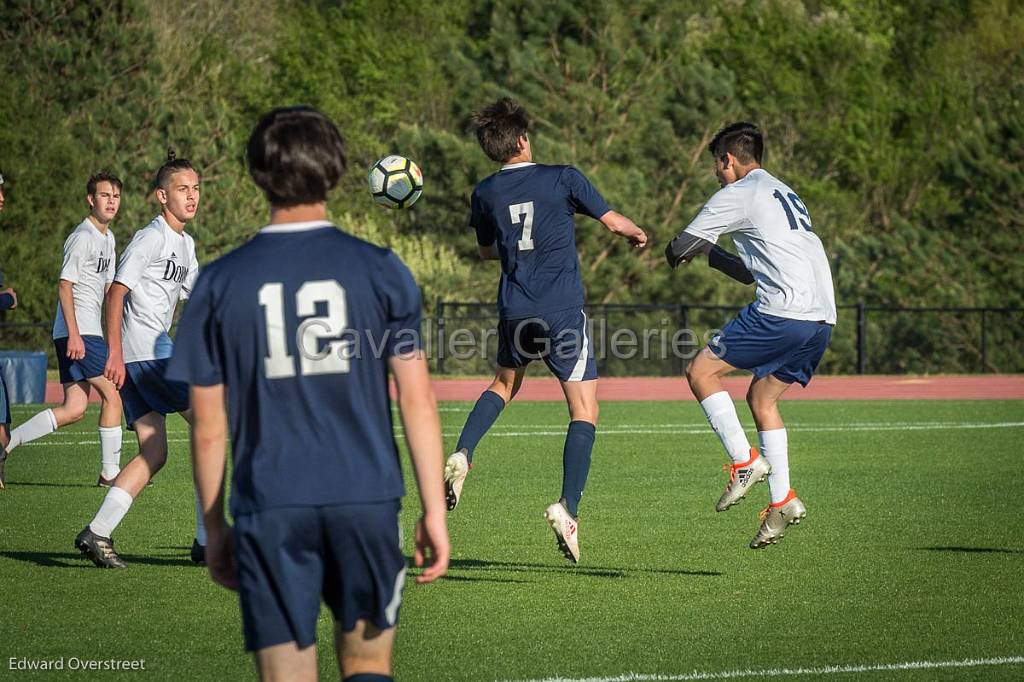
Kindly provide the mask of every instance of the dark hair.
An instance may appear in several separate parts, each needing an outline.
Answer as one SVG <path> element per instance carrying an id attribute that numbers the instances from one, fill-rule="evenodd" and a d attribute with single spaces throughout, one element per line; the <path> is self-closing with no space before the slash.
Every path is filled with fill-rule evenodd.
<path id="1" fill-rule="evenodd" d="M 335 187 L 345 172 L 347 165 L 345 143 L 338 129 L 327 116 L 308 106 L 291 106 L 272 110 L 257 123 L 248 141 L 247 152 L 249 173 L 257 186 L 261 188 L 273 206 L 291 206 L 325 201 L 329 191 Z"/>
<path id="2" fill-rule="evenodd" d="M 529 119 L 524 107 L 506 96 L 473 114 L 473 121 L 476 127 L 476 136 L 481 147 L 487 156 L 496 162 L 504 162 L 516 156 L 519 152 L 518 141 L 520 137 L 528 135 Z"/>
<path id="3" fill-rule="evenodd" d="M 167 159 L 163 165 L 159 168 L 153 181 L 152 190 L 166 187 L 167 184 L 175 173 L 186 170 L 196 171 L 198 173 L 189 160 L 184 158 L 176 158 L 176 153 L 173 148 L 168 148 L 167 153 Z"/>
<path id="4" fill-rule="evenodd" d="M 723 157 L 727 153 L 732 154 L 740 163 L 745 165 L 754 162 L 761 163 L 763 154 L 763 139 L 761 131 L 754 124 L 747 122 L 736 122 L 721 129 L 712 140 L 709 146 L 709 150 L 715 158 Z"/>
<path id="5" fill-rule="evenodd" d="M 90 177 L 87 182 L 87 195 L 94 195 L 97 190 L 97 185 L 102 182 L 109 182 L 120 191 L 123 187 L 122 182 L 118 177 L 105 171 L 101 171 Z"/>

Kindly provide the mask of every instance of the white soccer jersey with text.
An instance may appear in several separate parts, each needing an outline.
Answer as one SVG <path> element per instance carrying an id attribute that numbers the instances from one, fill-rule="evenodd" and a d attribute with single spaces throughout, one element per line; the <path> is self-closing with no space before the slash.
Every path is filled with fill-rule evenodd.
<path id="1" fill-rule="evenodd" d="M 187 299 L 198 273 L 194 241 L 187 233 L 177 234 L 161 216 L 157 216 L 150 224 L 136 232 L 131 242 L 123 254 L 113 281 L 131 289 L 124 302 L 122 329 L 123 358 L 126 363 L 167 358 L 172 355 L 173 343 L 169 334 L 177 302 Z"/>
<path id="2" fill-rule="evenodd" d="M 760 312 L 789 319 L 823 321 L 829 324 L 836 324 L 836 311 L 833 285 L 829 263 L 820 239 L 812 230 L 812 223 L 807 209 L 793 190 L 763 169 L 755 169 L 740 180 L 724 187 L 714 194 L 686 229 L 686 233 L 715 243 L 722 234 L 731 234 L 739 255 L 756 280 L 758 308 Z"/>
<path id="3" fill-rule="evenodd" d="M 72 294 L 75 318 L 80 335 L 102 336 L 102 306 L 107 285 L 112 281 L 115 268 L 115 238 L 109 228 L 105 233 L 99 230 L 88 217 L 65 240 L 63 262 L 59 278 L 72 283 Z M 67 338 L 69 332 L 59 299 L 53 329 L 53 339 Z"/>

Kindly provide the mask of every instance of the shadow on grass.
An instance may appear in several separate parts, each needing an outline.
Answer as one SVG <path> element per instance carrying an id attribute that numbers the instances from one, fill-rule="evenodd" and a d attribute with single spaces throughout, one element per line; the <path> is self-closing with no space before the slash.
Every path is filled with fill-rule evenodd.
<path id="1" fill-rule="evenodd" d="M 633 574 L 655 574 L 706 577 L 722 576 L 720 571 L 701 571 L 681 569 L 639 568 L 630 567 L 614 568 L 566 564 L 561 566 L 546 564 L 500 561 L 491 561 L 472 559 L 452 559 L 449 565 L 452 570 L 469 570 L 523 572 L 571 574 L 605 578 L 626 578 Z"/>
<path id="2" fill-rule="evenodd" d="M 968 553 L 987 553 L 1010 554 L 1024 554 L 1024 550 L 1017 549 L 990 547 L 973 547 L 951 546 L 932 546 L 928 547 L 916 548 L 921 550 L 939 552 Z"/>
<path id="3" fill-rule="evenodd" d="M 52 568 L 95 568 L 91 561 L 79 553 L 0 551 L 0 557 L 2 557 L 35 564 L 41 567 Z M 130 565 L 134 564 L 154 566 L 194 566 L 189 558 L 165 557 L 160 557 L 120 554 L 121 558 Z"/>

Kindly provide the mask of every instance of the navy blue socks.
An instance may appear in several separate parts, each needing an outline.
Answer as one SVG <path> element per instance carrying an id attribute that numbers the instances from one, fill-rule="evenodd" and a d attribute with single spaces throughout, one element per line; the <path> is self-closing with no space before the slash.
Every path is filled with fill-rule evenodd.
<path id="1" fill-rule="evenodd" d="M 563 451 L 563 483 L 561 496 L 565 501 L 566 508 L 572 516 L 577 517 L 578 507 L 588 475 L 591 463 L 591 456 L 597 430 L 593 424 L 583 421 L 570 421 Z"/>
<path id="2" fill-rule="evenodd" d="M 471 464 L 475 448 L 479 442 L 496 420 L 505 406 L 504 400 L 493 391 L 485 390 L 481 395 L 468 417 L 460 436 L 456 450 L 467 449 L 467 459 Z"/>
<path id="3" fill-rule="evenodd" d="M 392 676 L 370 673 L 358 673 L 344 678 L 342 682 L 394 682 L 393 677 Z"/>

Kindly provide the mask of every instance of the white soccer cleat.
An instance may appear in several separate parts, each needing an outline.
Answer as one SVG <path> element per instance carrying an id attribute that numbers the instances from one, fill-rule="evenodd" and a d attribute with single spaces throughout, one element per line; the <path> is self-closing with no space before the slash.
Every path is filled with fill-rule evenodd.
<path id="1" fill-rule="evenodd" d="M 758 453 L 756 449 L 750 448 L 750 459 L 744 463 L 731 465 L 727 464 L 723 465 L 723 470 L 730 472 L 730 478 L 725 490 L 716 504 L 716 511 L 721 512 L 726 510 L 740 501 L 755 484 L 766 479 L 772 469 L 765 458 Z"/>
<path id="2" fill-rule="evenodd" d="M 578 532 L 579 522 L 567 510 L 563 503 L 559 501 L 550 505 L 544 512 L 544 516 L 554 533 L 560 550 L 566 558 L 575 563 L 579 563 L 580 553 L 578 542 Z"/>
<path id="3" fill-rule="evenodd" d="M 454 510 L 459 502 L 463 486 L 470 467 L 467 456 L 467 450 L 461 449 L 450 455 L 445 464 L 444 473 L 445 490 L 447 507 L 449 511 Z"/>
<path id="4" fill-rule="evenodd" d="M 784 536 L 787 529 L 790 525 L 799 524 L 806 515 L 806 507 L 796 495 L 795 491 L 791 489 L 784 500 L 776 504 L 771 504 L 760 513 L 761 525 L 757 533 L 750 543 L 751 549 L 760 549 L 776 543 Z"/>

